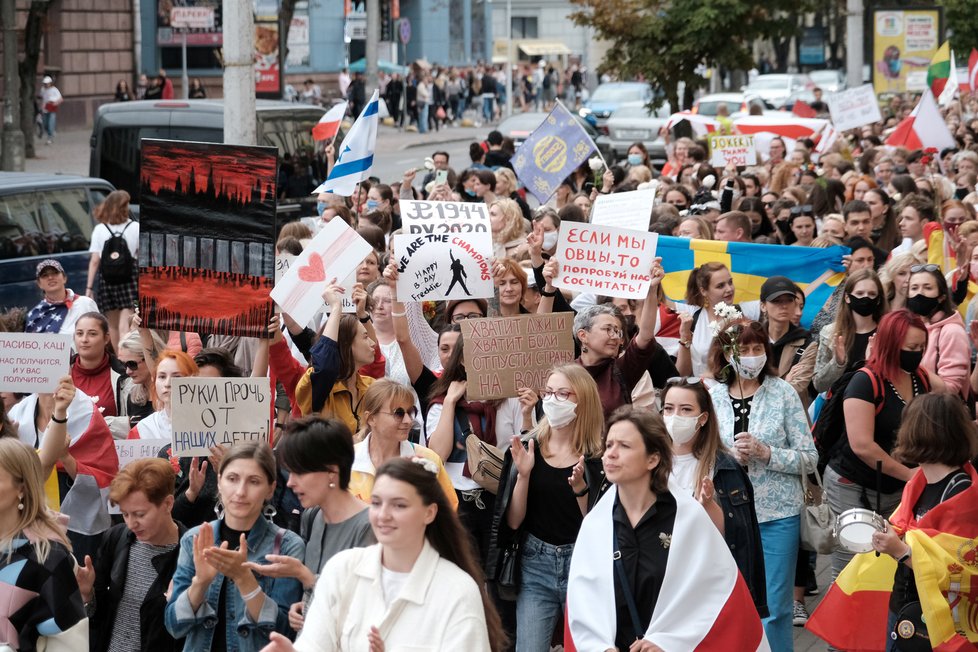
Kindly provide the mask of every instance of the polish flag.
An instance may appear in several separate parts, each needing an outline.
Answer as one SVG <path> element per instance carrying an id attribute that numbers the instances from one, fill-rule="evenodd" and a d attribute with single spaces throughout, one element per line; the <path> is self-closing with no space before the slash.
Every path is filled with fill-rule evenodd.
<path id="1" fill-rule="evenodd" d="M 978 49 L 972 48 L 969 58 L 968 65 L 968 78 L 967 83 L 968 89 L 972 92 L 978 91 Z"/>
<path id="2" fill-rule="evenodd" d="M 796 100 L 793 105 L 792 112 L 793 114 L 803 118 L 817 118 L 817 112 L 807 103 L 801 100 Z"/>
<path id="3" fill-rule="evenodd" d="M 885 145 L 896 147 L 904 147 L 910 150 L 923 149 L 931 147 L 941 150 L 947 148 L 956 147 L 956 143 L 940 114 L 937 104 L 931 91 L 927 89 L 910 115 L 898 124 L 894 131 L 886 138 Z"/>
<path id="4" fill-rule="evenodd" d="M 318 141 L 333 140 L 338 132 L 339 126 L 347 110 L 347 102 L 343 101 L 335 105 L 326 112 L 312 130 L 314 140 Z"/>

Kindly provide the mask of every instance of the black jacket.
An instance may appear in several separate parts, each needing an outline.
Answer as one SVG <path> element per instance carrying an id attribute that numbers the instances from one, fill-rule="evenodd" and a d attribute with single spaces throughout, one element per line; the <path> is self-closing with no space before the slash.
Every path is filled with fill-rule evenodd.
<path id="1" fill-rule="evenodd" d="M 135 536 L 124 523 L 113 527 L 105 533 L 94 565 L 96 577 L 94 588 L 94 613 L 90 618 L 90 651 L 103 652 L 108 650 L 113 626 L 119 605 L 124 593 L 128 566 L 130 546 L 136 541 Z M 174 640 L 164 625 L 164 614 L 167 601 L 165 595 L 176 568 L 179 551 L 179 544 L 171 551 L 156 557 L 152 560 L 158 576 L 149 590 L 140 608 L 140 649 L 144 652 L 176 652 L 183 649 L 184 640 Z M 178 541 L 188 529 L 177 521 L 179 534 Z"/>

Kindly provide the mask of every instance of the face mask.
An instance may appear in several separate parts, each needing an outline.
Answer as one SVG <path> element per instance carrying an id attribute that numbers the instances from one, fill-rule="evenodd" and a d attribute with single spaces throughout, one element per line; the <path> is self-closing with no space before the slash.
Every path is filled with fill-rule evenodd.
<path id="1" fill-rule="evenodd" d="M 642 164 L 644 158 L 639 154 L 629 154 L 627 157 L 627 161 L 630 166 L 636 166 Z"/>
<path id="2" fill-rule="evenodd" d="M 576 418 L 576 410 L 577 404 L 569 399 L 565 401 L 559 401 L 553 396 L 543 399 L 543 411 L 549 422 L 552 427 L 560 428 L 569 424 Z"/>
<path id="3" fill-rule="evenodd" d="M 737 360 L 732 361 L 733 368 L 740 376 L 746 379 L 752 380 L 757 378 L 765 367 L 767 363 L 766 353 L 758 356 L 744 356 Z"/>
<path id="4" fill-rule="evenodd" d="M 547 250 L 553 249 L 557 245 L 559 233 L 556 231 L 552 231 L 550 232 L 546 232 L 543 234 L 542 247 Z"/>
<path id="5" fill-rule="evenodd" d="M 920 294 L 907 298 L 907 308 L 912 312 L 923 317 L 930 317 L 937 309 L 939 305 L 938 297 L 931 297 Z"/>
<path id="6" fill-rule="evenodd" d="M 476 193 L 474 190 L 470 189 L 465 189 L 465 194 L 470 197 L 476 197 Z"/>
<path id="7" fill-rule="evenodd" d="M 872 315 L 880 305 L 880 301 L 879 297 L 856 297 L 849 294 L 849 304 L 852 311 L 857 314 L 866 317 Z"/>
<path id="8" fill-rule="evenodd" d="M 699 415 L 695 416 L 668 415 L 663 417 L 664 423 L 667 430 L 671 437 L 674 444 L 681 446 L 690 441 L 695 435 L 698 429 L 698 421 Z"/>
<path id="9" fill-rule="evenodd" d="M 914 351 L 900 350 L 900 366 L 902 370 L 908 373 L 912 373 L 918 369 L 921 363 L 923 356 L 923 351 Z"/>
<path id="10" fill-rule="evenodd" d="M 317 206 L 316 206 L 318 217 L 322 217 L 328 205 L 324 202 L 317 202 Z"/>
<path id="11" fill-rule="evenodd" d="M 365 206 L 368 211 L 373 211 L 377 209 L 379 205 L 379 201 L 367 199 Z"/>
<path id="12" fill-rule="evenodd" d="M 955 191 L 955 197 L 959 200 L 963 200 L 969 193 L 969 189 L 966 187 L 962 188 L 957 188 Z"/>

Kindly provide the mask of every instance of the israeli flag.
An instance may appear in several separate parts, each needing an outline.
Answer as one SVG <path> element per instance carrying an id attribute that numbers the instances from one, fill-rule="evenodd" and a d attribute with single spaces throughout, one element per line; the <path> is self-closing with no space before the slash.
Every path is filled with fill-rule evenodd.
<path id="1" fill-rule="evenodd" d="M 339 155 L 325 182 L 316 189 L 313 194 L 327 192 L 345 196 L 352 196 L 358 183 L 368 178 L 373 163 L 379 119 L 378 110 L 378 91 L 375 90 L 369 102 L 348 132 L 339 149 Z"/>

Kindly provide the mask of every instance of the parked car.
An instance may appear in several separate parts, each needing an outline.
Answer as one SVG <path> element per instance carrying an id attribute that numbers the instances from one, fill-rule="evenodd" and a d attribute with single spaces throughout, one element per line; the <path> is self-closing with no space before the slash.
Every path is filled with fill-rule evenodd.
<path id="1" fill-rule="evenodd" d="M 781 108 L 792 93 L 799 90 L 814 88 L 815 84 L 808 75 L 800 74 L 767 74 L 758 76 L 744 88 L 745 93 L 759 96 L 767 103 L 775 108 Z"/>
<path id="2" fill-rule="evenodd" d="M 627 103 L 650 103 L 655 93 L 648 82 L 608 82 L 598 86 L 580 110 L 580 115 L 601 131 L 610 115 L 620 106 Z"/>
<path id="3" fill-rule="evenodd" d="M 831 69 L 827 70 L 810 71 L 809 76 L 814 84 L 823 90 L 826 94 L 838 92 L 846 89 L 847 85 L 845 71 Z"/>
<path id="4" fill-rule="evenodd" d="M 616 160 L 626 159 L 629 147 L 636 142 L 643 142 L 654 165 L 663 166 L 667 160 L 665 139 L 659 132 L 666 124 L 672 112 L 667 102 L 658 109 L 650 112 L 645 103 L 631 103 L 622 106 L 612 113 L 606 125 L 611 146 Z"/>
<path id="5" fill-rule="evenodd" d="M 68 175 L 13 172 L 0 172 L 0 308 L 32 307 L 40 300 L 41 294 L 36 283 L 36 264 L 50 257 L 59 261 L 67 274 L 70 288 L 84 293 L 90 256 L 88 250 L 95 221 L 91 210 L 116 188 L 104 179 Z"/>
<path id="6" fill-rule="evenodd" d="M 691 112 L 707 116 L 717 116 L 720 104 L 726 104 L 730 115 L 749 113 L 751 108 L 755 107 L 762 111 L 772 109 L 758 96 L 752 96 L 741 93 L 716 93 L 702 96 L 694 102 Z"/>
<path id="7" fill-rule="evenodd" d="M 517 113 L 502 121 L 497 128 L 505 137 L 512 138 L 517 149 L 544 120 L 549 114 L 544 112 L 529 112 L 527 113 Z M 583 117 L 576 115 L 575 117 L 592 139 L 606 161 L 610 161 L 614 154 L 609 138 L 601 133 Z"/>

